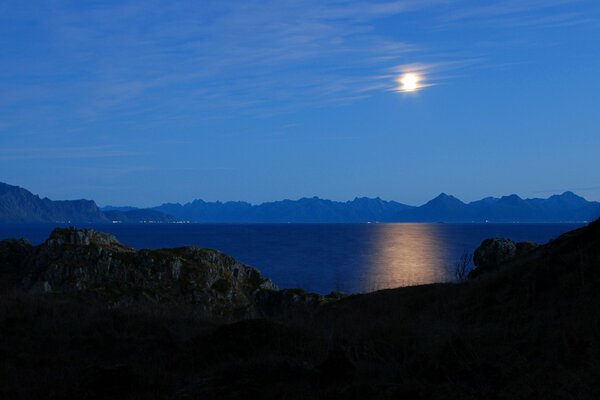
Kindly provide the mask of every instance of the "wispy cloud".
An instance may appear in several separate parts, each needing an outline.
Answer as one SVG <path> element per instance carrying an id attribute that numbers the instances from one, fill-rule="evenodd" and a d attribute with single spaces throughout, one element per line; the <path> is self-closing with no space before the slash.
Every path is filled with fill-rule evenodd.
<path id="1" fill-rule="evenodd" d="M 143 115 L 147 119 L 178 119 L 200 114 L 210 115 L 216 110 L 244 110 L 273 112 L 307 106 L 351 102 L 393 87 L 395 82 L 389 71 L 396 67 L 418 62 L 424 65 L 435 65 L 440 72 L 443 63 L 467 63 L 480 55 L 464 57 L 454 54 L 462 49 L 442 49 L 384 33 L 376 25 L 381 19 L 405 15 L 426 10 L 432 15 L 423 22 L 434 28 L 447 25 L 482 24 L 554 27 L 580 23 L 591 18 L 580 11 L 566 7 L 585 0 L 504 0 L 492 2 L 465 0 L 251 0 L 222 2 L 212 1 L 154 1 L 129 0 L 115 3 L 82 7 L 73 3 L 24 3 L 18 7 L 5 6 L 0 21 L 8 31 L 13 20 L 26 19 L 35 22 L 39 28 L 24 50 L 5 51 L 0 60 L 6 67 L 0 95 L 0 106 L 31 110 L 42 107 L 69 107 L 76 117 L 85 120 Z M 45 115 L 52 115 L 55 109 L 46 109 Z"/>
<path id="2" fill-rule="evenodd" d="M 138 109 L 139 102 L 149 103 L 155 100 L 167 105 L 175 103 L 183 96 L 200 108 L 232 108 L 273 107 L 287 102 L 302 103 L 337 101 L 353 98 L 373 87 L 365 70 L 392 65 L 414 49 L 413 45 L 375 34 L 372 20 L 422 7 L 425 3 L 405 0 L 376 2 L 344 1 L 253 1 L 199 4 L 189 1 L 157 4 L 156 9 L 143 2 L 130 2 L 87 9 L 64 7 L 45 8 L 47 16 L 40 21 L 48 32 L 49 47 L 56 47 L 63 57 L 48 61 L 42 70 L 34 67 L 30 78 L 37 76 L 43 83 L 34 85 L 17 85 L 11 92 L 22 94 L 32 90 L 51 96 L 71 89 L 85 91 L 83 102 L 77 106 L 82 116 L 92 118 L 108 110 L 137 113 L 146 111 L 146 106 Z M 43 14 L 40 8 L 30 6 L 28 12 L 34 18 Z M 49 85 L 43 75 L 53 75 L 51 81 L 60 81 L 60 85 Z M 6 103 L 17 98 L 11 95 L 2 100 Z M 61 68 L 64 62 L 75 68 Z"/>
<path id="3" fill-rule="evenodd" d="M 57 159 L 76 159 L 80 158 L 84 159 L 101 158 L 124 157 L 143 155 L 144 153 L 122 150 L 114 146 L 106 145 L 100 146 L 64 147 L 44 147 L 22 148 L 4 148 L 0 149 L 0 160 Z"/>
<path id="4" fill-rule="evenodd" d="M 442 84 L 451 79 L 456 78 L 458 74 L 473 68 L 481 67 L 485 60 L 481 58 L 465 58 L 451 61 L 438 61 L 404 64 L 395 66 L 389 69 L 385 74 L 380 77 L 380 81 L 388 82 L 392 80 L 396 80 L 404 74 L 408 74 L 413 73 L 421 76 L 422 81 L 419 82 L 419 88 L 426 88 Z M 390 91 L 400 91 L 397 86 L 391 87 L 385 84 L 386 89 Z"/>
<path id="5" fill-rule="evenodd" d="M 472 23 L 492 28 L 527 27 L 541 27 L 552 28 L 589 23 L 595 20 L 583 12 L 575 12 L 573 7 L 584 6 L 589 5 L 589 0 L 503 0 L 491 2 L 474 2 L 466 0 L 461 7 L 441 17 L 441 20 L 448 22 L 467 23 Z"/>

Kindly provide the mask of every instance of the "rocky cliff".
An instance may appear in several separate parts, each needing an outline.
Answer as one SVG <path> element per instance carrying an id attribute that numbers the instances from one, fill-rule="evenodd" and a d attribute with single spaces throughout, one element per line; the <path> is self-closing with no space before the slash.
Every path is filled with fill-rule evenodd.
<path id="1" fill-rule="evenodd" d="M 53 201 L 47 198 L 41 198 L 22 188 L 15 186 L 0 183 L 0 223 L 31 222 L 73 222 L 96 223 L 105 223 L 109 222 L 105 216 L 93 201 L 89 200 L 57 201 Z"/>
<path id="2" fill-rule="evenodd" d="M 186 247 L 155 250 L 136 250 L 120 243 L 114 236 L 89 229 L 59 228 L 53 231 L 47 241 L 39 246 L 33 246 L 25 240 L 10 239 L 0 242 L 0 287 L 7 288 L 13 287 L 29 293 L 75 296 L 84 300 L 99 300 L 117 306 L 139 303 L 170 303 L 191 304 L 208 317 L 239 318 L 286 313 L 295 310 L 300 312 L 313 310 L 323 304 L 342 297 L 339 293 L 325 296 L 300 290 L 278 290 L 271 280 L 266 278 L 257 270 L 215 250 L 192 247 Z"/>
<path id="3" fill-rule="evenodd" d="M 132 223 L 153 223 L 160 222 L 165 223 L 174 222 L 175 218 L 155 210 L 140 209 L 103 211 L 91 200 L 78 200 L 54 201 L 47 198 L 41 198 L 25 189 L 0 182 L 0 223 L 89 223 L 100 224 L 113 222 Z"/>
<path id="4" fill-rule="evenodd" d="M 116 305 L 129 304 L 135 302 L 172 303 L 183 302 L 197 305 L 198 309 L 210 316 L 239 317 L 253 314 L 254 298 L 257 292 L 277 289 L 275 285 L 253 268 L 238 262 L 234 258 L 214 250 L 191 247 L 155 250 L 136 250 L 120 243 L 114 236 L 87 229 L 55 229 L 48 240 L 36 248 L 26 242 L 13 240 L 0 242 L 0 266 L 6 281 L 20 281 L 20 289 L 30 292 L 43 292 L 84 297 L 91 299 L 101 299 Z"/>

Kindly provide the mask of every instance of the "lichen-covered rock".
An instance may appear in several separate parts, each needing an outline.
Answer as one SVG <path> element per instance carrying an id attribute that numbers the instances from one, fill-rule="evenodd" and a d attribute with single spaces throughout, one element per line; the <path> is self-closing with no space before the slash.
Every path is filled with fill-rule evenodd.
<path id="1" fill-rule="evenodd" d="M 126 304 L 138 301 L 151 302 L 179 302 L 192 303 L 209 316 L 238 317 L 254 314 L 254 299 L 258 291 L 277 289 L 275 285 L 254 268 L 243 264 L 229 256 L 214 250 L 191 247 L 137 251 L 120 243 L 114 236 L 87 229 L 56 229 L 46 242 L 34 249 L 33 255 L 28 258 L 31 271 L 21 283 L 27 291 L 83 295 L 91 295 L 118 304 Z"/>
<path id="2" fill-rule="evenodd" d="M 510 239 L 502 238 L 492 238 L 484 240 L 481 244 L 475 251 L 473 259 L 475 267 L 470 273 L 468 277 L 473 278 L 485 273 L 498 270 L 501 266 L 506 264 L 518 257 L 522 257 L 540 246 L 532 242 L 520 242 L 516 243 Z"/>
<path id="3" fill-rule="evenodd" d="M 137 303 L 182 303 L 191 304 L 209 317 L 219 317 L 235 319 L 250 317 L 278 316 L 300 312 L 314 312 L 321 306 L 345 297 L 342 293 L 334 292 L 326 296 L 297 289 L 280 290 L 257 270 L 215 250 L 192 247 L 173 248 L 154 250 L 139 250 L 123 245 L 112 235 L 88 229 L 60 228 L 53 231 L 48 240 L 38 247 L 26 242 L 13 240 L 0 242 L 0 268 L 11 272 L 11 284 L 20 283 L 18 288 L 32 294 L 46 294 L 63 295 L 106 302 L 114 306 L 125 306 Z"/>
<path id="4" fill-rule="evenodd" d="M 503 238 L 493 238 L 484 240 L 480 246 L 475 251 L 473 260 L 476 267 L 492 270 L 497 268 L 501 265 L 511 260 L 515 257 L 517 249 L 516 243 L 509 239 Z"/>
<path id="5" fill-rule="evenodd" d="M 45 246 L 50 247 L 70 245 L 77 246 L 88 246 L 93 245 L 110 247 L 114 250 L 121 251 L 133 251 L 133 249 L 125 246 L 120 243 L 115 236 L 107 233 L 99 232 L 89 229 L 61 228 L 56 228 L 50 235 L 49 239 L 45 242 Z"/>

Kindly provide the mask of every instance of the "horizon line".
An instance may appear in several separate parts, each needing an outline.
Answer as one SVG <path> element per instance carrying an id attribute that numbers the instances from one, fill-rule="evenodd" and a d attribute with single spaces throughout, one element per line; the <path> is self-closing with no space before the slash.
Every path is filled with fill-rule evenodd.
<path id="1" fill-rule="evenodd" d="M 336 203 L 350 203 L 354 201 L 362 199 L 375 200 L 380 200 L 387 203 L 395 203 L 410 207 L 417 208 L 422 206 L 440 197 L 444 196 L 455 199 L 466 205 L 479 201 L 487 199 L 493 199 L 498 200 L 515 196 L 524 201 L 531 200 L 547 200 L 555 196 L 561 196 L 570 193 L 587 201 L 593 203 L 600 203 L 598 200 L 590 200 L 570 190 L 562 192 L 557 192 L 545 198 L 541 197 L 523 197 L 515 193 L 504 195 L 499 197 L 491 196 L 487 196 L 467 202 L 453 195 L 443 192 L 419 205 L 408 204 L 397 200 L 387 200 L 378 196 L 374 197 L 364 196 L 356 196 L 352 199 L 344 200 L 335 200 L 317 196 L 304 196 L 297 198 L 286 198 L 275 200 L 271 200 L 260 202 L 253 202 L 242 200 L 205 200 L 201 198 L 197 198 L 186 202 L 164 202 L 156 206 L 142 207 L 127 205 L 120 205 L 106 204 L 98 207 L 103 208 L 109 208 L 107 207 L 120 208 L 129 207 L 139 209 L 150 209 L 166 205 L 177 205 L 184 206 L 199 201 L 206 203 L 218 203 L 222 204 L 233 203 L 244 203 L 254 207 L 266 204 L 288 201 L 294 202 L 302 200 L 321 200 Z"/>
<path id="2" fill-rule="evenodd" d="M 572 190 L 556 191 L 538 191 L 535 193 L 554 193 L 545 198 L 541 197 L 523 197 L 515 193 L 499 196 L 501 197 L 489 196 L 483 197 L 467 202 L 458 197 L 443 191 L 436 196 L 419 205 L 414 205 L 395 200 L 388 200 L 384 199 L 379 196 L 372 197 L 366 196 L 356 196 L 352 199 L 346 200 L 334 200 L 317 196 L 303 196 L 295 199 L 289 198 L 259 202 L 253 202 L 242 200 L 205 200 L 201 198 L 197 198 L 186 202 L 163 202 L 160 204 L 152 206 L 136 206 L 128 204 L 124 205 L 105 204 L 101 205 L 93 199 L 84 198 L 72 199 L 52 199 L 34 192 L 22 186 L 15 185 L 0 181 L 1 184 L 18 188 L 25 190 L 43 199 L 48 199 L 54 201 L 75 201 L 82 200 L 93 201 L 100 209 L 112 207 L 113 208 L 122 208 L 129 207 L 137 209 L 150 209 L 169 204 L 185 206 L 194 202 L 199 201 L 207 203 L 219 203 L 223 204 L 230 203 L 245 203 L 251 206 L 259 206 L 265 204 L 287 201 L 295 201 L 317 199 L 337 203 L 349 203 L 360 199 L 379 200 L 389 203 L 397 203 L 402 205 L 416 208 L 424 205 L 440 197 L 448 197 L 453 198 L 467 205 L 479 201 L 487 199 L 500 199 L 515 196 L 522 200 L 532 200 L 539 199 L 546 200 L 554 196 L 561 196 L 570 193 L 583 199 L 588 202 L 596 203 L 600 203 L 598 200 L 590 200 Z"/>

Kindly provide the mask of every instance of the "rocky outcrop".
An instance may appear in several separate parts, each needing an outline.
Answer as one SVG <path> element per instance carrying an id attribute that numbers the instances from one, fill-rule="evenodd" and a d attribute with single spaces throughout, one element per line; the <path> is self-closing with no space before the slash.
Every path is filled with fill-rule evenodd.
<path id="1" fill-rule="evenodd" d="M 480 246 L 475 250 L 474 257 L 474 262 L 477 267 L 488 269 L 495 269 L 504 263 L 513 259 L 516 255 L 516 244 L 512 240 L 503 238 L 493 238 L 484 240 Z"/>
<path id="2" fill-rule="evenodd" d="M 46 294 L 72 296 L 81 299 L 102 301 L 114 306 L 123 306 L 140 303 L 169 303 L 190 304 L 209 317 L 220 317 L 234 319 L 250 317 L 267 317 L 287 315 L 291 313 L 309 313 L 318 310 L 321 306 L 346 296 L 336 291 L 326 296 L 297 289 L 280 290 L 257 270 L 215 250 L 193 247 L 172 248 L 155 250 L 137 250 L 120 243 L 115 236 L 90 229 L 56 228 L 42 245 L 36 247 L 24 240 L 11 239 L 0 242 L 0 288 L 5 290 L 12 287 L 30 294 Z"/>
<path id="3" fill-rule="evenodd" d="M 47 292 L 57 294 L 83 296 L 90 299 L 100 299 L 115 305 L 123 305 L 135 302 L 172 303 L 191 303 L 207 315 L 219 317 L 240 317 L 256 315 L 255 297 L 259 291 L 277 289 L 274 284 L 257 270 L 241 263 L 229 256 L 214 250 L 191 247 L 155 250 L 136 250 L 120 243 L 114 236 L 87 229 L 55 229 L 46 242 L 36 247 L 26 243 L 12 240 L 0 242 L 0 266 L 7 271 L 26 271 L 20 282 L 20 288 L 31 293 Z"/>
<path id="4" fill-rule="evenodd" d="M 475 250 L 473 260 L 475 267 L 469 274 L 469 278 L 474 278 L 488 272 L 496 271 L 504 265 L 536 249 L 538 245 L 531 242 L 520 242 L 516 243 L 510 239 L 502 238 L 491 238 L 483 241 L 479 247 Z"/>
<path id="5" fill-rule="evenodd" d="M 50 248 L 55 248 L 67 245 L 74 246 L 88 246 L 93 245 L 105 247 L 109 247 L 113 250 L 120 251 L 133 251 L 133 249 L 125 246 L 120 243 L 114 235 L 95 231 L 91 229 L 79 229 L 69 228 L 65 229 L 59 228 L 53 231 L 48 239 L 45 243 L 45 247 Z"/>

